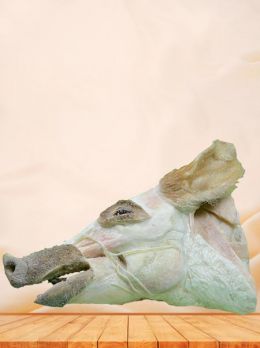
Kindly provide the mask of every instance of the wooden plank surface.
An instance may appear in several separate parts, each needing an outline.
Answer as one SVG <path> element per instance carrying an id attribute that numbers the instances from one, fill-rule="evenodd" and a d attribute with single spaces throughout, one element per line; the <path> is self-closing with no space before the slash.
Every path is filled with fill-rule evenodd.
<path id="1" fill-rule="evenodd" d="M 210 335 L 220 341 L 220 347 L 226 348 L 235 347 L 242 347 L 253 348 L 260 347 L 260 334 L 246 328 L 241 327 L 229 322 L 228 323 L 224 320 L 212 315 L 210 316 L 187 316 L 183 315 L 182 318 L 196 327 Z"/>
<path id="2" fill-rule="evenodd" d="M 146 318 L 156 337 L 158 341 L 159 345 L 160 348 L 184 348 L 188 347 L 188 341 L 175 329 L 164 320 L 162 316 L 148 315 L 147 314 Z"/>
<path id="3" fill-rule="evenodd" d="M 34 321 L 34 317 L 30 316 L 26 317 L 21 317 L 20 320 L 18 319 L 7 323 L 0 326 L 0 333 L 2 333 L 8 331 L 12 329 L 19 328 L 17 327 L 22 326 L 33 321 Z"/>
<path id="4" fill-rule="evenodd" d="M 49 332 L 51 332 L 61 326 L 78 317 L 79 316 L 72 316 L 60 317 L 56 316 L 52 317 L 42 316 L 44 317 L 38 316 L 37 319 L 29 323 L 16 329 L 13 329 L 8 332 L 4 333 L 0 336 L 0 348 L 37 348 L 38 344 L 38 340 L 41 336 L 45 336 Z"/>
<path id="5" fill-rule="evenodd" d="M 260 348 L 260 315 L 237 315 L 223 314 L 213 315 L 199 314 L 189 315 L 185 314 L 143 315 L 130 315 L 70 314 L 52 314 L 4 315 L 0 315 L 0 348 L 128 348 L 212 348 Z"/>
<path id="6" fill-rule="evenodd" d="M 16 343 L 19 343 L 19 346 L 26 347 L 27 343 L 25 342 L 30 342 L 31 346 L 37 346 L 38 348 L 38 341 L 43 337 L 45 337 L 50 334 L 54 332 L 68 323 L 72 321 L 79 316 L 71 315 L 69 316 L 55 316 L 53 321 L 50 317 L 46 317 L 45 321 L 40 323 L 42 324 L 36 329 L 32 330 L 20 336 L 20 337 L 16 339 Z"/>
<path id="7" fill-rule="evenodd" d="M 67 348 L 68 344 L 68 340 L 76 333 L 87 325 L 93 318 L 92 316 L 82 315 L 83 316 L 78 316 L 72 320 L 67 322 L 65 325 L 63 325 L 54 331 L 50 333 L 44 333 L 42 337 L 38 339 L 38 348 L 49 348 L 53 347 L 62 348 Z"/>
<path id="8" fill-rule="evenodd" d="M 28 316 L 30 315 L 9 315 L 7 316 L 1 316 L 0 319 L 0 326 L 12 322 L 26 318 L 30 317 Z"/>
<path id="9" fill-rule="evenodd" d="M 152 330 L 145 317 L 143 316 L 131 316 L 130 314 L 129 318 L 128 329 L 128 348 L 143 348 L 141 347 L 150 348 L 157 348 L 157 340 Z"/>
<path id="10" fill-rule="evenodd" d="M 101 348 L 127 348 L 128 326 L 128 316 L 124 315 L 119 315 L 115 316 L 111 316 L 107 323 L 107 324 L 101 336 L 98 341 L 98 347 Z"/>
<path id="11" fill-rule="evenodd" d="M 260 320 L 256 320 L 249 316 L 242 316 L 238 315 L 230 316 L 223 316 L 225 315 L 221 316 L 218 318 L 227 321 L 227 326 L 229 322 L 230 322 L 238 326 L 240 326 L 256 332 L 259 333 L 260 333 Z"/>
<path id="12" fill-rule="evenodd" d="M 189 341 L 189 348 L 217 348 L 218 346 L 218 342 L 216 339 L 195 327 L 181 318 L 173 315 L 166 315 L 162 317 L 184 337 Z"/>
<path id="13" fill-rule="evenodd" d="M 24 335 L 33 330 L 38 330 L 36 329 L 40 326 L 44 326 L 48 317 L 35 316 L 31 316 L 24 324 L 17 327 L 12 327 L 10 330 L 0 333 L 0 347 L 3 347 L 2 342 L 9 342 L 18 340 L 20 336 Z M 51 320 L 50 317 L 49 320 Z"/>
<path id="14" fill-rule="evenodd" d="M 97 316 L 87 324 L 84 328 L 80 330 L 75 334 L 68 340 L 68 348 L 95 348 L 97 347 L 97 343 L 109 319 L 109 316 Z"/>

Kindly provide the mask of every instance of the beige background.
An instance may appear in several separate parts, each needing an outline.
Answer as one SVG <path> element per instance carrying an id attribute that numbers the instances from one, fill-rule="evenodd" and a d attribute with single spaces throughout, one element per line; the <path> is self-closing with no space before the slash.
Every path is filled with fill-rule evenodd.
<path id="1" fill-rule="evenodd" d="M 59 243 L 78 232 L 105 208 L 119 199 L 128 198 L 155 185 L 166 172 L 188 162 L 216 138 L 235 143 L 246 173 L 234 195 L 242 219 L 249 243 L 252 271 L 257 283 L 260 299 L 260 197 L 259 193 L 260 157 L 260 2 L 256 0 L 168 0 L 109 0 L 41 0 L 0 0 L 0 228 L 0 251 L 22 256 L 36 250 Z M 33 300 L 48 284 L 42 284 L 16 290 L 8 284 L 1 267 L 0 280 L 1 288 L 0 311 L 17 311 L 50 310 L 33 304 Z M 146 301 L 122 306 L 81 305 L 67 306 L 62 310 L 103 311 L 170 311 L 193 310 L 171 307 L 166 304 Z"/>

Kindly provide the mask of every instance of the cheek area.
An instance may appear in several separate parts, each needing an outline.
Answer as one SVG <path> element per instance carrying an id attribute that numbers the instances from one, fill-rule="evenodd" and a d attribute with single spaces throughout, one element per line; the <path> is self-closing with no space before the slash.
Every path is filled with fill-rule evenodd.
<path id="1" fill-rule="evenodd" d="M 74 245 L 81 251 L 81 252 L 85 257 L 92 258 L 97 257 L 104 256 L 104 249 L 111 251 L 115 250 L 116 248 L 120 247 L 120 245 L 124 243 L 124 237 L 116 232 L 109 229 L 101 229 L 103 230 L 93 232 L 85 237 L 84 239 Z"/>

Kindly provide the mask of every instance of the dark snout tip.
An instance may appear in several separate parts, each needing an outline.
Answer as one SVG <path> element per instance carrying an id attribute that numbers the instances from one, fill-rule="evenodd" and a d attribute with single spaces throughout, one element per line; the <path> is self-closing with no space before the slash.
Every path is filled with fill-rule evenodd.
<path id="1" fill-rule="evenodd" d="M 21 274 L 21 269 L 25 266 L 21 260 L 21 259 L 15 257 L 10 254 L 7 253 L 3 255 L 3 262 L 5 273 L 9 281 L 12 286 L 18 288 L 24 286 L 24 284 L 21 280 L 19 274 L 20 272 Z"/>
<path id="2" fill-rule="evenodd" d="M 7 253 L 3 255 L 3 261 L 5 272 L 9 274 L 12 274 L 15 270 L 17 264 L 16 259 L 15 257 Z"/>

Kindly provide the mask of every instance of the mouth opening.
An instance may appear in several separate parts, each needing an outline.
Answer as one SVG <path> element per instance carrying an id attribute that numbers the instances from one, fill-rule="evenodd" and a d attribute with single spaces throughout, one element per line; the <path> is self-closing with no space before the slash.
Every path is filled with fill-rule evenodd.
<path id="1" fill-rule="evenodd" d="M 91 280 L 93 276 L 93 272 L 88 263 L 84 265 L 79 265 L 76 269 L 75 267 L 70 271 L 66 268 L 60 268 L 52 272 L 52 273 L 45 277 L 45 281 L 46 280 L 53 285 L 49 289 L 41 294 L 36 297 L 35 303 L 48 306 L 55 307 L 62 307 L 69 302 L 71 298 L 72 298 L 81 292 L 87 284 Z"/>
<path id="2" fill-rule="evenodd" d="M 53 285 L 58 284 L 56 283 L 67 281 L 67 279 L 73 275 L 86 271 L 90 269 L 89 265 L 88 267 L 82 268 L 81 270 L 68 273 L 63 274 L 61 274 L 66 276 L 64 277 L 60 276 L 56 276 L 52 278 L 48 279 L 48 283 L 51 283 Z"/>
<path id="3" fill-rule="evenodd" d="M 73 270 L 70 266 L 69 268 L 66 266 L 60 267 L 54 270 L 45 277 L 44 280 L 46 280 L 53 285 L 57 284 L 57 283 L 66 281 L 67 279 L 76 273 L 78 273 L 89 270 L 90 268 L 89 264 L 80 264 L 75 267 L 73 267 Z"/>

